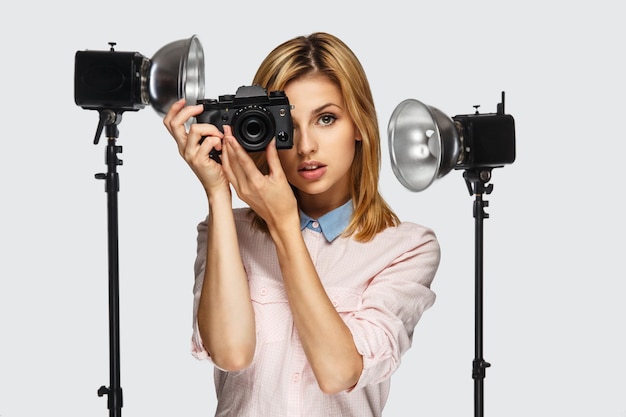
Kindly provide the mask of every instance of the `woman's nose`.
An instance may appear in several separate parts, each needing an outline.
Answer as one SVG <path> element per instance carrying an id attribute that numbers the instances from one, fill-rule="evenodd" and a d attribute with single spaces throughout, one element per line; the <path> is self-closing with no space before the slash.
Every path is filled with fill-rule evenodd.
<path id="1" fill-rule="evenodd" d="M 314 135 L 312 135 L 308 132 L 304 130 L 299 130 L 296 135 L 295 140 L 295 145 L 299 154 L 303 155 L 307 155 L 313 153 L 317 150 L 317 142 L 315 139 Z"/>

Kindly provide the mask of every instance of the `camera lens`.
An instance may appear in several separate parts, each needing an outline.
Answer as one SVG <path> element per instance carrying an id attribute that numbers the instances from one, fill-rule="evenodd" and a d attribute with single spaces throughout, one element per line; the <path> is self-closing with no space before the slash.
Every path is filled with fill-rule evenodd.
<path id="1" fill-rule="evenodd" d="M 237 111 L 233 118 L 232 122 L 234 135 L 243 147 L 248 151 L 258 151 L 264 149 L 274 136 L 275 127 L 272 115 L 265 108 L 257 106 L 247 106 Z"/>
<path id="2" fill-rule="evenodd" d="M 262 141 L 265 134 L 266 128 L 262 121 L 255 118 L 248 118 L 242 121 L 242 130 L 249 142 L 258 143 L 256 142 Z"/>

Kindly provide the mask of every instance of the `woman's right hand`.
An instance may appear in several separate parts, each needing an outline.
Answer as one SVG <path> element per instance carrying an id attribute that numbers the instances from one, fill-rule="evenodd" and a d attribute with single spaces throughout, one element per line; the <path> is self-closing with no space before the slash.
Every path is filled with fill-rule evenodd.
<path id="1" fill-rule="evenodd" d="M 186 124 L 190 118 L 203 112 L 203 105 L 197 105 L 185 106 L 187 100 L 183 98 L 175 102 L 164 117 L 163 122 L 168 131 L 175 140 L 180 154 L 201 182 L 209 197 L 214 193 L 226 190 L 230 192 L 229 184 L 220 164 L 210 157 L 210 152 L 214 149 L 221 152 L 224 135 L 215 125 L 203 123 L 191 123 L 188 131 Z"/>

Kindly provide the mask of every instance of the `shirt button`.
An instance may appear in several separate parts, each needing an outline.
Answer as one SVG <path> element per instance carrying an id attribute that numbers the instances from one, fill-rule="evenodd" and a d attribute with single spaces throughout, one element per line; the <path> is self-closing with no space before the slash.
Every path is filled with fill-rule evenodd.
<path id="1" fill-rule="evenodd" d="M 300 378 L 300 374 L 298 373 L 294 373 L 292 377 L 293 382 L 299 382 Z"/>
<path id="2" fill-rule="evenodd" d="M 319 222 L 315 221 L 312 222 L 312 227 L 316 229 L 319 227 Z"/>
<path id="3" fill-rule="evenodd" d="M 338 307 L 338 303 L 339 304 L 337 300 L 332 300 L 332 303 L 334 307 Z"/>
<path id="4" fill-rule="evenodd" d="M 262 288 L 260 291 L 260 293 L 263 297 L 264 296 L 267 294 L 268 290 L 266 288 Z"/>

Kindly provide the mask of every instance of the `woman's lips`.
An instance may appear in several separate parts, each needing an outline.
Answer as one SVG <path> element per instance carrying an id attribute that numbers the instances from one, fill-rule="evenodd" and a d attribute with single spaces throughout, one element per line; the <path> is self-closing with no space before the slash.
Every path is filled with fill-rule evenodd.
<path id="1" fill-rule="evenodd" d="M 309 161 L 311 162 L 306 162 L 299 165 L 298 170 L 298 174 L 305 179 L 310 180 L 316 180 L 320 178 L 325 174 L 326 170 L 326 166 L 318 162 L 314 161 Z"/>

